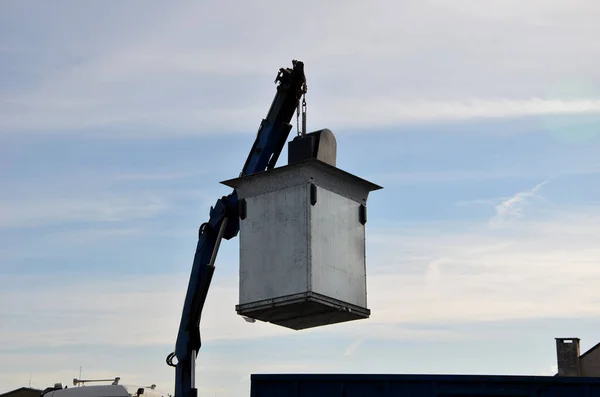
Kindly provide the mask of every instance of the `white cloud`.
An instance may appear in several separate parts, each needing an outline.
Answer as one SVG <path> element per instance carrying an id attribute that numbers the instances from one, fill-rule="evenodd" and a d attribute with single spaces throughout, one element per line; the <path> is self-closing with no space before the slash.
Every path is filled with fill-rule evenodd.
<path id="1" fill-rule="evenodd" d="M 385 324 L 419 325 L 452 322 L 468 322 L 598 315 L 599 311 L 595 301 L 600 298 L 600 291 L 589 286 L 600 280 L 600 271 L 595 265 L 600 259 L 596 243 L 600 237 L 600 214 L 596 211 L 588 213 L 562 214 L 552 219 L 524 220 L 501 229 L 490 229 L 485 225 L 461 225 L 461 233 L 423 231 L 412 235 L 410 231 L 380 235 L 371 230 L 369 237 L 369 305 L 373 313 L 370 320 L 302 332 L 315 335 L 340 333 L 351 338 L 427 338 L 456 337 L 456 335 L 406 329 L 390 331 Z M 2 279 L 2 301 L 10 303 L 2 308 L 2 317 L 7 319 L 0 338 L 4 348 L 26 342 L 35 345 L 80 343 L 93 340 L 97 343 L 132 345 L 163 344 L 174 343 L 187 275 L 121 276 L 117 279 L 55 280 L 51 277 L 15 276 L 5 275 Z M 291 335 L 296 332 L 262 323 L 248 324 L 234 312 L 237 296 L 237 280 L 220 278 L 217 270 L 202 324 L 203 336 L 206 340 L 225 339 L 242 339 Z M 35 290 L 22 287 L 35 284 Z"/>
<path id="2" fill-rule="evenodd" d="M 26 342 L 28 347 L 52 345 L 56 346 L 85 343 L 106 344 L 128 346 L 163 344 L 174 344 L 187 281 L 187 275 L 120 276 L 116 279 L 88 279 L 68 280 L 63 274 L 59 278 L 3 275 L 2 301 L 8 304 L 2 308 L 2 317 L 7 319 L 1 332 L 1 348 L 9 348 Z M 276 335 L 286 331 L 261 324 L 246 324 L 234 311 L 237 296 L 235 285 L 230 281 L 224 284 L 216 282 L 211 290 L 205 316 L 202 323 L 203 339 L 209 340 L 235 338 L 250 338 L 272 334 Z M 36 284 L 36 292 L 20 288 L 29 283 Z"/>
<path id="3" fill-rule="evenodd" d="M 578 8 L 567 2 L 482 2 L 461 0 L 453 3 L 411 1 L 399 3 L 304 2 L 295 8 L 279 2 L 264 2 L 264 9 L 242 2 L 233 11 L 207 3 L 177 6 L 169 11 L 145 8 L 140 19 L 122 18 L 118 21 L 90 13 L 60 20 L 62 36 L 42 46 L 77 61 L 35 62 L 22 66 L 10 57 L 6 63 L 15 70 L 27 70 L 37 77 L 0 94 L 0 130 L 3 134 L 60 129 L 59 133 L 79 133 L 86 128 L 107 125 L 118 132 L 104 135 L 145 137 L 238 130 L 254 133 L 274 94 L 272 79 L 277 69 L 296 57 L 306 61 L 309 87 L 309 128 L 367 129 L 419 122 L 534 116 L 596 117 L 600 110 L 600 96 L 592 83 L 597 78 L 597 2 L 578 3 Z M 249 372 L 339 371 L 344 362 L 360 358 L 370 341 L 426 340 L 443 341 L 465 338 L 466 334 L 448 330 L 451 324 L 528 319 L 597 316 L 600 251 L 599 208 L 581 208 L 576 212 L 523 218 L 523 204 L 540 192 L 534 190 L 498 200 L 496 220 L 513 220 L 491 230 L 486 223 L 439 222 L 383 231 L 369 228 L 368 276 L 369 306 L 374 315 L 368 320 L 297 332 L 262 323 L 248 324 L 235 314 L 237 283 L 216 273 L 201 326 L 205 344 L 243 341 L 254 344 L 277 337 L 316 341 L 305 351 L 320 357 L 325 337 L 342 341 L 342 347 L 326 351 L 332 358 L 316 365 L 312 359 L 256 357 L 252 364 L 225 357 L 212 359 L 210 347 L 203 350 L 198 373 L 202 392 L 231 393 L 231 381 Z M 0 350 L 81 347 L 80 355 L 7 353 L 0 384 L 20 386 L 28 382 L 31 362 L 39 364 L 33 376 L 39 386 L 74 377 L 81 363 L 93 375 L 122 376 L 130 381 L 153 382 L 172 390 L 172 371 L 163 364 L 164 353 L 145 363 L 137 354 L 104 363 L 84 344 L 119 348 L 169 346 L 174 345 L 188 274 L 122 276 L 117 274 L 95 279 L 3 274 L 0 278 Z M 24 195 L 5 196 L 0 203 L 0 227 L 38 226 L 69 221 L 104 222 L 150 218 L 171 208 L 175 197 L 191 198 L 191 192 L 102 194 L 82 190 L 23 200 Z M 394 174 L 389 178 L 404 184 L 511 177 L 520 170 L 499 170 L 493 173 L 453 171 Z M 110 245 L 107 236 L 117 237 L 141 231 L 137 227 L 107 225 L 106 230 L 71 231 L 49 238 Z M 24 40 L 25 35 L 8 37 L 2 47 L 33 56 L 41 45 Z M 126 174 L 116 178 L 128 181 L 165 180 L 190 177 L 196 173 Z M 68 19 L 90 26 L 84 46 Z M 57 29 L 46 29 L 49 19 L 40 18 L 36 27 L 52 36 Z M 218 195 L 208 194 L 203 208 L 212 205 Z M 582 85 L 572 84 L 572 75 L 581 77 Z M 555 118 L 546 118 L 548 130 Z M 52 15 L 66 15 L 57 8 Z"/>
<path id="4" fill-rule="evenodd" d="M 600 113 L 600 100 L 549 100 L 537 98 L 527 99 L 489 99 L 457 100 L 452 102 L 395 100 L 367 96 L 363 99 L 320 98 L 313 102 L 308 123 L 310 129 L 325 127 L 335 129 L 363 129 L 383 128 L 410 123 L 445 122 L 482 118 L 514 118 L 532 116 L 564 115 L 574 117 L 581 115 L 595 115 Z M 61 133 L 80 133 L 82 128 L 105 126 L 118 128 L 119 134 L 113 137 L 127 137 L 148 138 L 164 134 L 167 127 L 174 129 L 168 131 L 169 136 L 203 134 L 210 134 L 220 131 L 254 133 L 270 102 L 272 95 L 262 96 L 263 106 L 252 105 L 218 108 L 192 108 L 193 104 L 173 110 L 166 108 L 149 110 L 109 111 L 109 114 L 95 107 L 88 108 L 67 119 L 66 114 L 75 111 L 69 107 L 63 110 L 43 110 L 34 118 L 23 118 L 23 114 L 10 115 L 3 118 L 0 130 L 62 130 Z M 132 125 L 153 126 L 153 130 L 131 129 Z M 262 99 L 256 98 L 255 103 Z"/>
<path id="5" fill-rule="evenodd" d="M 143 219 L 152 217 L 168 209 L 168 204 L 163 198 L 151 193 L 141 193 L 133 195 L 99 195 L 95 197 L 62 195 L 57 197 L 49 195 L 43 198 L 38 197 L 26 199 L 0 201 L 0 228 L 21 227 L 32 227 L 46 224 L 70 222 L 116 222 L 128 219 Z"/>
<path id="6" fill-rule="evenodd" d="M 206 175 L 207 171 L 181 171 L 177 172 L 165 172 L 143 173 L 121 173 L 113 176 L 114 180 L 137 181 L 156 181 L 171 180 L 182 179 Z"/>
<path id="7" fill-rule="evenodd" d="M 412 122 L 549 115 L 599 113 L 600 95 L 594 85 L 598 54 L 593 50 L 599 27 L 590 18 L 599 7 L 592 2 L 572 7 L 566 2 L 557 1 L 541 6 L 508 3 L 497 0 L 484 6 L 472 1 L 453 2 L 452 8 L 442 2 L 378 2 L 376 7 L 359 2 L 305 2 L 295 8 L 268 1 L 259 9 L 240 2 L 235 13 L 226 13 L 215 3 L 174 7 L 168 10 L 154 6 L 135 22 L 112 15 L 101 18 L 78 10 L 79 21 L 90 20 L 89 35 L 102 45 L 90 48 L 71 41 L 72 51 L 83 60 L 62 68 L 36 70 L 42 81 L 12 91 L 0 100 L 1 129 L 4 133 L 54 129 L 75 134 L 88 127 L 110 126 L 120 131 L 111 135 L 147 137 L 159 134 L 213 133 L 222 130 L 255 132 L 275 91 L 271 81 L 279 67 L 288 66 L 293 57 L 306 61 L 309 89 L 309 125 L 319 128 L 324 125 L 334 128 L 372 128 Z M 125 30 L 127 35 L 117 36 L 101 24 Z M 70 41 L 61 35 L 52 44 L 69 47 Z M 296 29 L 289 29 L 289 21 L 297 21 Z M 23 29 L 36 29 L 26 24 Z"/>
<path id="8" fill-rule="evenodd" d="M 15 178 L 7 183 L 8 188 L 6 194 L 0 198 L 0 228 L 30 228 L 38 226 L 93 223 L 104 229 L 96 232 L 104 235 L 109 228 L 120 234 L 125 228 L 131 231 L 137 226 L 117 224 L 132 221 L 149 220 L 191 202 L 207 210 L 200 216 L 207 216 L 209 207 L 214 205 L 224 188 L 218 185 L 207 188 L 164 187 L 161 183 L 180 178 L 196 178 L 204 172 L 191 172 L 173 170 L 169 172 L 100 174 L 94 171 L 63 174 L 60 178 L 47 183 L 31 178 Z M 131 182 L 157 182 L 151 185 L 136 185 Z M 61 232 L 60 233 L 73 233 L 74 231 Z M 46 237 L 54 238 L 57 234 Z"/>
<path id="9" fill-rule="evenodd" d="M 391 185 L 437 184 L 442 183 L 485 180 L 509 178 L 523 175 L 518 170 L 502 169 L 493 170 L 479 169 L 449 170 L 445 170 L 421 171 L 378 173 L 370 176 L 366 179 L 379 181 L 386 186 Z"/>
<path id="10" fill-rule="evenodd" d="M 479 199 L 463 200 L 455 202 L 454 205 L 459 206 L 484 205 L 487 206 L 497 203 L 499 201 L 503 201 L 508 199 L 508 197 L 491 197 L 493 198 Z"/>
<path id="11" fill-rule="evenodd" d="M 358 339 L 348 346 L 346 350 L 344 352 L 344 356 L 349 356 L 355 353 L 358 348 L 365 340 L 365 338 L 361 338 L 359 339 Z"/>
<path id="12" fill-rule="evenodd" d="M 536 191 L 551 180 L 573 176 L 594 175 L 600 173 L 600 167 L 589 162 L 587 158 L 581 158 L 565 164 L 552 162 L 543 162 L 543 155 L 538 158 L 532 158 L 532 163 L 526 166 L 507 165 L 502 167 L 455 169 L 442 169 L 414 171 L 380 172 L 365 176 L 369 180 L 378 181 L 385 186 L 398 185 L 408 186 L 426 184 L 440 184 L 458 182 L 469 182 L 499 180 L 506 179 L 530 178 L 547 179 Z M 504 202 L 513 196 L 504 196 L 479 199 L 472 199 L 456 201 L 455 206 L 466 206 L 474 204 L 495 204 L 499 201 Z M 528 192 L 518 194 L 524 199 L 534 199 L 545 200 L 538 194 L 530 195 Z"/>
<path id="13" fill-rule="evenodd" d="M 382 257 L 408 246 L 406 256 L 419 259 L 405 262 L 402 257 L 393 259 L 385 271 L 391 273 L 396 268 L 396 275 L 388 274 L 370 278 L 371 290 L 378 291 L 371 294 L 371 304 L 374 308 L 373 321 L 415 323 L 447 323 L 592 316 L 598 314 L 597 301 L 600 295 L 593 286 L 600 278 L 600 272 L 595 264 L 600 260 L 600 252 L 594 243 L 600 236 L 600 217 L 597 209 L 591 213 L 561 215 L 551 220 L 522 221 L 500 230 L 490 230 L 484 226 L 477 228 L 461 226 L 463 233 L 441 233 L 434 237 L 412 237 L 408 234 L 384 236 L 371 250 L 383 250 Z M 388 306 L 385 302 L 400 301 L 411 300 L 411 305 Z M 402 275 L 403 268 L 408 270 Z M 399 293 L 398 286 L 403 286 Z"/>
<path id="14" fill-rule="evenodd" d="M 51 276 L 19 276 L 3 275 L 1 296 L 7 304 L 2 310 L 2 317 L 7 320 L 0 332 L 0 350 L 22 345 L 31 348 L 49 346 L 65 346 L 91 343 L 99 345 L 130 346 L 169 345 L 175 342 L 188 275 L 119 276 L 119 279 L 69 279 L 62 274 L 59 279 Z M 238 298 L 236 281 L 231 279 L 218 280 L 218 271 L 209 295 L 201 324 L 203 341 L 251 339 L 273 336 L 297 335 L 298 332 L 260 322 L 248 324 L 234 310 Z M 368 337 L 391 338 L 444 338 L 444 333 L 398 329 L 392 333 L 374 324 L 368 333 Z M 304 334 L 334 333 L 343 337 L 356 337 L 356 324 L 349 323 L 339 326 L 334 330 L 316 329 L 303 331 Z M 35 292 L 21 287 L 26 285 L 35 285 Z"/>
<path id="15" fill-rule="evenodd" d="M 480 118 L 513 118 L 531 116 L 540 116 L 569 114 L 573 115 L 595 113 L 600 113 L 600 100 L 549 100 L 540 98 L 522 99 L 479 99 L 449 102 L 433 101 L 402 101 L 371 97 L 364 99 L 342 99 L 324 103 L 318 109 L 317 124 L 330 125 L 341 128 L 362 128 L 389 127 L 406 123 L 416 123 L 436 121 L 451 121 Z M 340 115 L 344 113 L 351 114 L 350 118 L 340 120 Z"/>
<path id="16" fill-rule="evenodd" d="M 569 212 L 555 212 L 551 217 L 531 219 L 523 218 L 500 229 L 490 229 L 486 223 L 477 224 L 461 222 L 432 229 L 428 225 L 391 231 L 369 229 L 368 276 L 369 307 L 372 311 L 371 319 L 298 332 L 262 323 L 248 324 L 233 311 L 237 300 L 237 280 L 221 276 L 218 269 L 207 302 L 201 326 L 204 346 L 212 346 L 216 341 L 227 342 L 247 341 L 254 346 L 275 337 L 288 337 L 299 343 L 309 337 L 312 349 L 318 349 L 319 342 L 333 338 L 348 343 L 336 353 L 328 350 L 315 368 L 314 360 L 284 359 L 274 361 L 267 357 L 245 358 L 234 363 L 226 357 L 211 363 L 211 349 L 203 350 L 199 373 L 203 388 L 232 387 L 228 382 L 234 372 L 237 380 L 249 372 L 316 372 L 341 370 L 331 354 L 348 360 L 366 353 L 358 346 L 373 340 L 406 341 L 416 340 L 449 341 L 477 337 L 449 329 L 454 324 L 470 324 L 524 320 L 591 317 L 600 315 L 600 291 L 594 287 L 600 280 L 600 250 L 596 248 L 600 237 L 600 209 L 591 207 Z M 47 275 L 5 275 L 0 278 L 0 315 L 3 319 L 0 335 L 0 350 L 79 347 L 85 345 L 132 347 L 174 346 L 188 274 L 119 276 L 88 279 L 72 279 Z M 108 369 L 120 372 L 109 374 L 138 380 L 142 366 L 150 381 L 172 386 L 171 369 L 162 367 L 163 355 L 140 367 L 137 356 L 128 357 L 110 367 L 88 364 L 88 371 L 101 372 Z M 48 382 L 66 378 L 69 362 L 57 360 L 56 371 L 67 371 L 49 375 L 42 370 L 35 376 Z M 18 380 L 22 383 L 30 373 L 20 369 Z M 88 356 L 85 363 L 93 363 L 101 358 Z M 22 354 L 21 360 L 36 358 L 28 354 Z M 235 265 L 219 263 L 218 268 Z M 40 358 L 40 365 L 48 360 Z"/>
<path id="17" fill-rule="evenodd" d="M 491 219 L 490 224 L 493 227 L 497 227 L 512 219 L 523 217 L 523 207 L 529 204 L 531 198 L 539 198 L 544 199 L 538 193 L 544 185 L 548 183 L 548 181 L 543 182 L 538 184 L 528 191 L 518 193 L 495 206 L 496 213 L 495 217 Z"/>

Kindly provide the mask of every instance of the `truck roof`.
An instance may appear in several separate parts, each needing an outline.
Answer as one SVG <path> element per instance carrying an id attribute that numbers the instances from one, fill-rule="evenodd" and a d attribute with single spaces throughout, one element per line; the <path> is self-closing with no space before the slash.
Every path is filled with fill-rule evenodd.
<path id="1" fill-rule="evenodd" d="M 170 395 L 149 387 L 130 385 L 94 385 L 90 386 L 82 386 L 49 391 L 42 396 L 44 397 L 139 397 L 170 397 Z M 143 393 L 139 393 L 142 389 Z"/>

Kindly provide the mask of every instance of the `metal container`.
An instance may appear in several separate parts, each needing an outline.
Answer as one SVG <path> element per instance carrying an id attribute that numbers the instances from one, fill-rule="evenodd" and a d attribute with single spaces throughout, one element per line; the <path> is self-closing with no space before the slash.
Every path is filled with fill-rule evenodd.
<path id="1" fill-rule="evenodd" d="M 299 162 L 259 173 L 223 182 L 237 191 L 240 202 L 240 257 L 239 302 L 235 309 L 239 315 L 297 330 L 366 318 L 371 314 L 367 306 L 366 285 L 365 232 L 367 198 L 369 192 L 382 188 L 313 157 Z"/>

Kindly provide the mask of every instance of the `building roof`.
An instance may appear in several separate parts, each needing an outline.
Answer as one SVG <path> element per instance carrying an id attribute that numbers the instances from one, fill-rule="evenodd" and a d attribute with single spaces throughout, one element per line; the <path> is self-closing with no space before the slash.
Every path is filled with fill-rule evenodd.
<path id="1" fill-rule="evenodd" d="M 588 350 L 584 353 L 580 355 L 580 358 L 582 358 L 588 354 L 594 351 L 599 348 L 600 348 L 600 343 L 597 344 Z"/>
<path id="2" fill-rule="evenodd" d="M 28 387 L 23 387 L 16 389 L 0 394 L 0 397 L 7 397 L 19 392 L 24 391 L 28 391 L 36 393 L 41 393 L 41 390 L 39 389 Z"/>
<path id="3" fill-rule="evenodd" d="M 600 348 L 600 343 L 597 343 L 597 344 L 588 350 L 584 353 L 580 355 L 579 359 L 581 360 L 584 357 L 590 353 L 591 353 L 597 349 Z M 579 338 L 556 338 L 557 340 L 562 339 L 574 339 L 579 340 Z M 553 376 L 558 377 L 558 373 L 557 373 Z M 1 395 L 0 397 L 2 397 Z"/>

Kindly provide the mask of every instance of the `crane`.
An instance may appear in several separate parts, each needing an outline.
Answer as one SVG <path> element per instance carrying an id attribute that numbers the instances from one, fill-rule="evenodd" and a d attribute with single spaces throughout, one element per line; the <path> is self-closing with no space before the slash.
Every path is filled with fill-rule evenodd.
<path id="1" fill-rule="evenodd" d="M 195 385 L 195 361 L 201 346 L 200 323 L 202 312 L 215 268 L 215 261 L 222 238 L 229 240 L 238 235 L 239 229 L 238 197 L 235 188 L 232 193 L 217 200 L 216 204 L 210 208 L 209 220 L 200 226 L 196 249 L 182 312 L 180 324 L 174 351 L 167 356 L 166 363 L 175 368 L 176 379 L 175 384 L 175 397 L 197 397 L 197 389 Z M 300 101 L 307 91 L 303 61 L 292 60 L 292 68 L 280 68 L 276 77 L 277 91 L 266 116 L 261 122 L 253 145 L 241 171 L 240 177 L 271 169 L 274 167 L 285 144 L 292 127 L 290 123 L 295 112 L 300 110 Z M 305 99 L 302 103 L 303 124 L 302 130 L 305 134 Z M 173 363 L 174 358 L 177 362 Z"/>

